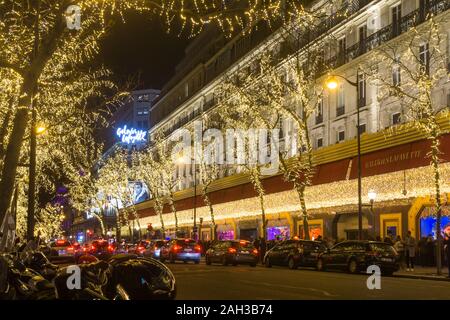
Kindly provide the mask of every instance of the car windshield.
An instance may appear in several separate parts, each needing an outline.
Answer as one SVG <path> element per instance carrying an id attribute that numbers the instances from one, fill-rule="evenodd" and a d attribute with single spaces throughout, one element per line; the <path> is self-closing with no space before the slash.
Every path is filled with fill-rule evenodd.
<path id="1" fill-rule="evenodd" d="M 383 243 L 370 243 L 370 247 L 371 251 L 378 253 L 386 253 L 395 254 L 396 252 L 394 248 L 391 245 Z"/>
<path id="2" fill-rule="evenodd" d="M 254 247 L 252 243 L 250 242 L 244 241 L 239 242 L 238 244 L 240 248 L 240 249 L 245 250 L 252 250 Z"/>
<path id="3" fill-rule="evenodd" d="M 182 240 L 177 240 L 177 245 L 185 246 L 184 245 L 192 246 L 196 244 L 195 240 L 189 239 L 186 239 Z"/>

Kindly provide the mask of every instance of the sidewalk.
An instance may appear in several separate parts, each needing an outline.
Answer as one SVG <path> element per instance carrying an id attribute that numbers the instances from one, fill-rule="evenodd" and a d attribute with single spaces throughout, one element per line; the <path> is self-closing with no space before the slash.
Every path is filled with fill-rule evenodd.
<path id="1" fill-rule="evenodd" d="M 448 268 L 445 266 L 442 267 L 442 275 L 438 276 L 437 273 L 436 267 L 423 267 L 419 266 L 414 269 L 414 271 L 406 271 L 406 269 L 395 272 L 393 276 L 396 277 L 403 278 L 420 279 L 431 280 L 446 281 L 450 281 L 450 278 L 448 278 Z"/>

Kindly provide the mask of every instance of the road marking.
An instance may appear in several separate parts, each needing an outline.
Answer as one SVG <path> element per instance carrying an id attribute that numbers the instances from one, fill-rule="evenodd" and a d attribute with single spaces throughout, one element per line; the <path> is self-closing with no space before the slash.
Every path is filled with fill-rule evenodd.
<path id="1" fill-rule="evenodd" d="M 321 293 L 322 294 L 328 297 L 338 297 L 339 295 L 332 294 L 327 291 L 319 289 L 304 287 L 291 286 L 287 285 L 271 284 L 273 283 L 259 282 L 242 280 L 240 282 L 254 285 L 256 284 L 263 285 L 269 287 L 276 287 L 288 289 L 304 290 Z"/>

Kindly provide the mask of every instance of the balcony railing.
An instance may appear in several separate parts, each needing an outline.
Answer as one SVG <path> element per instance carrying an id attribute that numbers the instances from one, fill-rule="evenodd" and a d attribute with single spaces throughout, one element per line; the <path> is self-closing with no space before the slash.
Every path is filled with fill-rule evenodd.
<path id="1" fill-rule="evenodd" d="M 368 36 L 365 40 L 359 42 L 347 48 L 346 50 L 326 61 L 321 73 L 325 73 L 328 69 L 334 69 L 341 66 L 366 53 L 386 42 L 404 33 L 427 20 L 432 16 L 436 15 L 450 9 L 450 1 L 446 0 L 432 0 L 425 6 L 413 11 L 392 24 L 389 25 Z"/>

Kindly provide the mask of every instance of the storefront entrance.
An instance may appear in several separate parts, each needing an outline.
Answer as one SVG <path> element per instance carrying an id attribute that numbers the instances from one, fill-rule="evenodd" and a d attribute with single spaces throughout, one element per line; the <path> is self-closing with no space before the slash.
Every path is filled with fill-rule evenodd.
<path id="1" fill-rule="evenodd" d="M 336 240 L 357 240 L 359 235 L 358 228 L 358 213 L 346 213 L 337 215 L 335 220 L 336 226 L 336 236 L 337 236 Z M 362 235 L 363 239 L 368 239 L 369 234 L 368 227 L 368 221 L 367 217 L 363 214 L 362 221 Z"/>
<path id="2" fill-rule="evenodd" d="M 380 236 L 382 240 L 386 237 L 390 237 L 393 241 L 398 235 L 403 236 L 402 231 L 402 222 L 401 213 L 386 213 L 384 214 L 380 214 Z"/>
<path id="3" fill-rule="evenodd" d="M 256 228 L 253 228 L 249 229 L 240 229 L 240 240 L 244 240 L 253 241 L 258 238 L 258 233 Z"/>
<path id="4" fill-rule="evenodd" d="M 308 219 L 309 237 L 310 240 L 314 240 L 321 236 L 323 237 L 323 219 Z M 301 219 L 298 224 L 298 234 L 301 239 L 305 239 L 305 234 L 304 229 L 303 222 Z"/>

